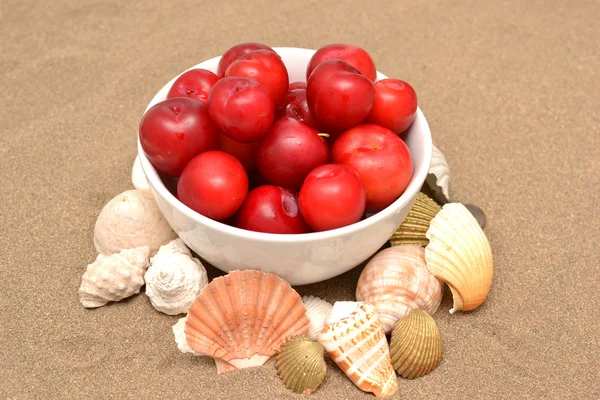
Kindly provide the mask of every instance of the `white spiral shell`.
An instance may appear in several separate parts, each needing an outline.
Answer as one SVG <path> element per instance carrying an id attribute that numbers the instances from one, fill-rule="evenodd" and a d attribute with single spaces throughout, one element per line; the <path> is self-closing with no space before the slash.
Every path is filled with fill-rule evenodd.
<path id="1" fill-rule="evenodd" d="M 310 320 L 308 331 L 308 338 L 316 342 L 318 333 L 323 329 L 327 317 L 331 312 L 333 305 L 330 303 L 318 297 L 312 296 L 303 296 L 302 300 L 306 308 L 306 314 Z"/>
<path id="2" fill-rule="evenodd" d="M 425 184 L 432 190 L 434 199 L 440 203 L 444 204 L 449 201 L 450 170 L 446 159 L 441 151 L 433 144 L 432 154 L 432 158 Z"/>
<path id="3" fill-rule="evenodd" d="M 192 350 L 187 342 L 186 335 L 184 331 L 185 326 L 187 319 L 187 315 L 186 317 L 180 318 L 176 324 L 172 326 L 173 334 L 174 332 L 175 341 L 179 350 L 183 353 L 190 353 L 197 356 L 201 356 L 203 355 Z"/>

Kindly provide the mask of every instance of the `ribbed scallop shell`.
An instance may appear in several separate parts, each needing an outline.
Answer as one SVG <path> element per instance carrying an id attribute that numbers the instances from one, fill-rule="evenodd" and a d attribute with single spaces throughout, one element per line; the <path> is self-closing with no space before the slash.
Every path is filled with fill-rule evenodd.
<path id="1" fill-rule="evenodd" d="M 450 312 L 453 313 L 458 310 L 468 311 L 477 307 L 483 303 L 487 297 L 491 288 L 493 275 L 493 260 L 490 244 L 485 234 L 473 216 L 464 205 L 457 203 L 447 203 L 431 222 L 430 228 L 427 233 L 430 243 L 425 249 L 425 256 L 428 270 L 435 276 L 449 285 L 453 295 L 454 304 Z"/>
<path id="2" fill-rule="evenodd" d="M 442 208 L 433 200 L 421 192 L 417 196 L 413 205 L 403 222 L 397 229 L 390 239 L 391 246 L 396 246 L 406 244 L 411 244 L 425 246 L 429 243 L 426 233 L 430 226 L 430 222 Z"/>
<path id="3" fill-rule="evenodd" d="M 306 315 L 306 309 L 297 292 L 285 281 L 273 274 L 254 270 L 234 271 L 225 276 L 217 278 L 205 287 L 189 308 L 185 330 L 187 341 L 192 350 L 225 362 L 236 368 L 242 368 L 262 365 L 275 354 L 286 338 L 296 335 L 304 335 L 308 332 L 309 319 Z"/>
<path id="4" fill-rule="evenodd" d="M 118 301 L 138 293 L 144 283 L 143 276 L 149 264 L 150 247 L 146 246 L 123 250 L 117 254 L 106 256 L 99 254 L 94 263 L 89 264 L 82 278 L 81 285 L 78 292 L 82 305 L 87 308 L 101 307 L 111 301 Z"/>
<path id="5" fill-rule="evenodd" d="M 374 307 L 367 303 L 343 302 L 336 302 L 329 317 L 329 323 L 318 336 L 318 341 L 325 349 L 333 361 L 338 365 L 357 387 L 364 391 L 373 393 L 378 397 L 388 397 L 394 394 L 398 389 L 397 378 L 390 358 L 388 345 L 384 331 L 379 321 L 377 313 Z"/>
<path id="6" fill-rule="evenodd" d="M 139 161 L 139 156 L 136 156 L 132 169 L 132 183 L 135 188 L 141 190 L 149 189 L 149 185 L 146 177 L 143 171 L 140 160 Z"/>
<path id="7" fill-rule="evenodd" d="M 449 194 L 450 172 L 448 164 L 442 152 L 433 144 L 432 153 L 432 158 L 425 183 L 430 189 L 433 195 L 433 198 L 441 204 L 446 204 L 449 200 Z"/>
<path id="8" fill-rule="evenodd" d="M 412 379 L 426 375 L 435 369 L 441 361 L 443 356 L 443 343 L 439 329 L 435 321 L 429 314 L 422 310 L 413 310 L 409 315 L 404 317 L 397 322 L 392 333 L 390 345 L 391 358 L 395 369 L 402 377 Z"/>
<path id="9" fill-rule="evenodd" d="M 319 385 L 323 382 L 326 374 L 326 365 L 324 357 L 324 349 L 322 345 L 313 341 L 309 337 L 298 335 L 288 338 L 282 345 L 276 357 L 276 367 L 277 373 L 288 389 L 300 394 L 310 394 L 316 390 Z"/>
<path id="10" fill-rule="evenodd" d="M 409 245 L 402 245 L 385 249 L 375 255 L 364 268 L 357 283 L 356 294 L 357 300 L 367 302 L 375 306 L 381 323 L 386 333 L 390 333 L 398 320 L 408 314 L 414 309 L 422 309 L 431 314 L 436 312 L 440 304 L 443 294 L 443 284 L 428 271 L 425 261 L 425 249 L 419 246 Z"/>
<path id="11" fill-rule="evenodd" d="M 326 318 L 330 313 L 333 306 L 332 304 L 318 297 L 312 296 L 303 296 L 302 300 L 306 308 L 306 314 L 310 320 L 307 336 L 312 340 L 317 340 L 317 335 L 324 328 Z"/>

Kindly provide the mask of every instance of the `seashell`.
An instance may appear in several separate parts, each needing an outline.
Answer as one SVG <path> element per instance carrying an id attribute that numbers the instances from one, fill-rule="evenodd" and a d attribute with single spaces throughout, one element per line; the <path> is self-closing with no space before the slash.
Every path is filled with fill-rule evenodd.
<path id="1" fill-rule="evenodd" d="M 139 156 L 136 156 L 132 169 L 132 183 L 135 188 L 139 190 L 144 190 L 149 189 L 149 185 L 146 177 L 143 171 L 140 160 L 139 161 Z"/>
<path id="2" fill-rule="evenodd" d="M 426 375 L 435 369 L 441 361 L 443 356 L 443 343 L 439 329 L 433 318 L 426 312 L 422 310 L 413 310 L 409 315 L 402 318 L 397 322 L 393 330 L 391 338 L 390 347 L 391 358 L 395 369 L 403 378 L 413 379 Z"/>
<path id="3" fill-rule="evenodd" d="M 273 274 L 254 270 L 232 271 L 227 275 L 215 279 L 205 287 L 189 308 L 185 331 L 188 344 L 194 351 L 228 363 L 235 368 L 242 368 L 262 365 L 275 354 L 285 339 L 291 336 L 307 333 L 310 320 L 306 315 L 306 309 L 297 292 L 285 281 Z"/>
<path id="4" fill-rule="evenodd" d="M 198 259 L 192 257 L 189 251 L 181 239 L 176 239 L 166 245 L 161 247 L 158 252 L 151 260 L 151 264 L 144 276 L 146 287 L 146 293 L 155 309 L 169 315 L 187 313 L 189 307 L 194 300 L 208 283 L 207 271 Z"/>
<path id="5" fill-rule="evenodd" d="M 484 229 L 487 223 L 487 219 L 486 215 L 483 210 L 479 207 L 473 204 L 464 204 L 465 206 L 474 217 L 482 229 Z"/>
<path id="6" fill-rule="evenodd" d="M 117 254 L 106 256 L 99 254 L 94 263 L 89 264 L 83 276 L 79 292 L 79 298 L 85 308 L 93 308 L 100 307 L 111 301 L 118 301 L 138 293 L 144 284 L 143 276 L 149 264 L 149 256 L 150 250 L 148 245 L 131 249 L 126 249 Z"/>
<path id="7" fill-rule="evenodd" d="M 318 341 L 325 349 L 331 358 L 345 373 L 357 387 L 364 391 L 373 393 L 378 397 L 389 397 L 398 390 L 397 378 L 390 357 L 388 345 L 384 331 L 379 321 L 377 313 L 374 307 L 368 303 L 348 302 L 336 302 L 328 319 L 329 323 L 318 336 Z"/>
<path id="8" fill-rule="evenodd" d="M 425 184 L 430 189 L 433 198 L 441 204 L 449 203 L 449 194 L 450 172 L 448 164 L 442 152 L 434 145 L 432 147 L 432 158 Z"/>
<path id="9" fill-rule="evenodd" d="M 422 309 L 431 314 L 437 311 L 443 296 L 443 284 L 428 271 L 425 261 L 425 249 L 419 246 L 408 245 L 387 248 L 378 253 L 367 263 L 358 280 L 356 291 L 356 300 L 367 302 L 375 306 L 382 326 L 386 334 L 391 332 L 396 322 L 401 318 L 407 315 L 414 309 Z"/>
<path id="10" fill-rule="evenodd" d="M 491 249 L 488 239 L 474 217 L 465 206 L 459 203 L 447 203 L 432 221 L 431 226 L 427 233 L 430 243 L 425 249 L 425 257 L 428 269 L 434 276 L 448 284 L 452 292 L 454 303 L 450 313 L 460 310 L 466 311 L 474 309 L 484 302 L 491 288 L 493 273 L 493 261 Z"/>
<path id="11" fill-rule="evenodd" d="M 302 300 L 306 308 L 306 314 L 310 320 L 308 331 L 308 336 L 310 340 L 317 340 L 318 333 L 324 328 L 326 318 L 330 313 L 332 308 L 332 304 L 318 297 L 312 296 L 303 296 Z"/>
<path id="12" fill-rule="evenodd" d="M 134 248 L 140 246 L 149 246 L 151 254 L 155 254 L 161 245 L 166 244 L 177 237 L 161 213 L 149 190 L 129 190 L 113 198 L 102 210 L 97 220 L 94 230 L 94 245 L 100 254 L 108 255 L 117 253 L 124 249 Z"/>
<path id="13" fill-rule="evenodd" d="M 176 324 L 172 326 L 173 334 L 174 332 L 175 341 L 179 350 L 183 353 L 190 353 L 197 356 L 202 356 L 202 354 L 196 352 L 191 349 L 187 342 L 186 337 L 184 330 L 187 319 L 187 317 L 182 317 L 184 318 L 180 318 Z"/>
<path id="14" fill-rule="evenodd" d="M 411 244 L 425 246 L 429 243 L 426 233 L 430 226 L 430 222 L 442 208 L 433 200 L 422 192 L 417 195 L 414 203 L 404 220 L 389 240 L 392 246 L 396 246 L 404 244 Z"/>
<path id="15" fill-rule="evenodd" d="M 322 345 L 305 336 L 298 335 L 289 338 L 282 344 L 276 358 L 276 369 L 277 373 L 284 383 L 287 388 L 298 394 L 310 394 L 315 391 L 325 378 L 327 366 L 324 357 L 324 349 Z"/>

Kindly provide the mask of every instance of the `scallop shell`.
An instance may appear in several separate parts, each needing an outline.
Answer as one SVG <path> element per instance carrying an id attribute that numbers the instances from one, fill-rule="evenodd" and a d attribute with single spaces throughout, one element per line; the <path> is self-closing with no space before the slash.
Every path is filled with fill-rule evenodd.
<path id="1" fill-rule="evenodd" d="M 151 264 L 144 276 L 146 284 L 146 293 L 155 309 L 166 314 L 173 315 L 187 313 L 189 307 L 194 300 L 208 283 L 207 271 L 198 259 L 192 257 L 189 251 L 181 239 L 176 239 L 166 245 L 161 247 L 158 252 L 151 260 Z"/>
<path id="2" fill-rule="evenodd" d="M 326 318 L 330 313 L 332 308 L 332 304 L 318 297 L 312 296 L 303 296 L 302 300 L 306 308 L 306 313 L 310 320 L 307 336 L 312 340 L 317 340 L 317 335 L 324 327 Z"/>
<path id="3" fill-rule="evenodd" d="M 391 357 L 395 370 L 404 378 L 412 379 L 426 375 L 435 369 L 441 361 L 443 356 L 443 343 L 439 329 L 433 318 L 426 312 L 422 310 L 413 310 L 408 316 L 404 317 L 397 322 L 395 326 L 391 337 L 390 348 Z"/>
<path id="4" fill-rule="evenodd" d="M 310 322 L 306 314 L 306 309 L 297 292 L 285 281 L 273 274 L 254 270 L 234 271 L 225 276 L 217 278 L 205 287 L 189 308 L 185 330 L 187 341 L 193 351 L 224 361 L 236 368 L 242 368 L 262 365 L 275 354 L 284 340 L 293 335 L 306 334 Z"/>
<path id="5" fill-rule="evenodd" d="M 192 350 L 187 342 L 186 337 L 184 330 L 187 319 L 187 317 L 182 317 L 184 318 L 180 318 L 176 324 L 172 326 L 172 330 L 174 335 L 175 341 L 179 350 L 183 353 L 189 353 L 193 354 L 197 356 L 201 356 L 203 355 Z"/>
<path id="6" fill-rule="evenodd" d="M 139 156 L 136 156 L 132 169 L 132 183 L 135 189 L 144 190 L 149 189 L 149 185 L 146 177 L 143 171 L 140 160 L 139 161 Z"/>
<path id="7" fill-rule="evenodd" d="M 138 293 L 144 283 L 143 276 L 149 264 L 149 256 L 150 250 L 148 246 L 144 246 L 125 250 L 109 256 L 98 255 L 94 263 L 89 264 L 83 276 L 79 292 L 79 298 L 85 308 L 93 308 L 100 307 L 111 301 L 118 301 Z"/>
<path id="8" fill-rule="evenodd" d="M 298 335 L 289 338 L 282 345 L 276 357 L 276 367 L 277 373 L 288 389 L 300 394 L 310 394 L 316 390 L 319 385 L 323 382 L 326 374 L 326 365 L 324 357 L 324 349 L 322 345 L 313 341 L 309 337 Z"/>
<path id="9" fill-rule="evenodd" d="M 428 271 L 425 261 L 425 249 L 419 246 L 407 245 L 387 248 L 376 254 L 366 265 L 359 278 L 356 290 L 356 300 L 367 302 L 375 306 L 382 326 L 386 334 L 391 332 L 396 322 L 401 318 L 407 315 L 414 309 L 422 309 L 431 314 L 437 311 L 443 296 L 443 284 Z"/>
<path id="10" fill-rule="evenodd" d="M 134 248 L 140 246 L 149 246 L 151 254 L 155 254 L 160 246 L 168 243 L 177 237 L 161 213 L 149 190 L 129 190 L 113 198 L 101 211 L 94 228 L 94 244 L 98 253 L 106 255 L 117 253 L 124 249 Z"/>
<path id="11" fill-rule="evenodd" d="M 404 244 L 411 244 L 425 246 L 429 243 L 426 233 L 430 226 L 430 222 L 442 208 L 432 199 L 423 193 L 419 193 L 416 198 L 414 203 L 404 220 L 390 239 L 391 246 L 396 246 Z"/>
<path id="12" fill-rule="evenodd" d="M 447 203 L 432 221 L 431 226 L 427 233 L 430 243 L 425 249 L 425 256 L 428 270 L 435 276 L 449 285 L 453 295 L 454 304 L 450 313 L 460 310 L 466 311 L 474 309 L 483 303 L 487 297 L 491 288 L 493 275 L 493 261 L 491 249 L 488 239 L 474 217 L 465 206 L 459 203 Z"/>
<path id="13" fill-rule="evenodd" d="M 397 378 L 391 361 L 388 345 L 383 328 L 380 323 L 375 308 L 368 303 L 348 302 L 336 302 L 328 319 L 329 323 L 318 336 L 318 341 L 325 349 L 334 362 L 338 365 L 357 387 L 364 391 L 373 393 L 378 397 L 389 397 L 398 390 Z"/>
<path id="14" fill-rule="evenodd" d="M 432 197 L 441 204 L 449 203 L 449 194 L 450 172 L 448 164 L 442 152 L 434 145 L 432 147 L 432 158 L 425 184 L 428 186 L 432 193 Z"/>

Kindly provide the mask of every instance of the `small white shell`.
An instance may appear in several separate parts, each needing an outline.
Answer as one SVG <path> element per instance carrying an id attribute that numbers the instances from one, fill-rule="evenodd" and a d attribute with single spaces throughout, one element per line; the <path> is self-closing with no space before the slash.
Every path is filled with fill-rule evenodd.
<path id="1" fill-rule="evenodd" d="M 207 271 L 198 259 L 192 257 L 189 251 L 181 239 L 176 239 L 166 245 L 161 247 L 157 254 L 151 259 L 151 264 L 144 276 L 146 284 L 146 293 L 155 309 L 166 314 L 173 315 L 186 313 L 190 305 L 208 283 Z"/>
<path id="2" fill-rule="evenodd" d="M 448 164 L 442 152 L 433 144 L 432 158 L 425 184 L 430 188 L 433 193 L 433 198 L 443 205 L 449 201 L 449 194 L 450 172 Z"/>
<path id="3" fill-rule="evenodd" d="M 94 263 L 89 264 L 83 276 L 79 292 L 79 298 L 84 307 L 89 308 L 101 307 L 111 301 L 118 301 L 138 293 L 144 283 L 143 276 L 149 264 L 149 256 L 150 250 L 148 246 L 144 246 L 125 250 L 110 256 L 98 255 Z"/>
<path id="4" fill-rule="evenodd" d="M 149 189 L 148 181 L 143 171 L 140 161 L 137 155 L 132 168 L 132 183 L 135 188 L 141 190 Z"/>
<path id="5" fill-rule="evenodd" d="M 322 330 L 325 324 L 325 320 L 332 310 L 333 305 L 330 303 L 320 298 L 311 295 L 302 297 L 302 300 L 306 308 L 306 314 L 309 318 L 310 322 L 307 335 L 311 340 L 316 341 L 318 333 Z"/>
<path id="6" fill-rule="evenodd" d="M 183 353 L 190 353 L 197 356 L 201 356 L 203 355 L 192 350 L 187 342 L 186 337 L 184 330 L 187 319 L 187 315 L 186 317 L 180 318 L 176 324 L 172 326 L 173 334 L 174 332 L 175 341 L 179 350 Z"/>
<path id="7" fill-rule="evenodd" d="M 129 190 L 115 197 L 104 207 L 99 216 L 94 229 L 94 244 L 98 253 L 106 255 L 117 253 L 121 250 L 149 245 L 151 254 L 155 254 L 160 246 L 169 242 L 177 237 L 161 213 L 149 190 Z"/>

